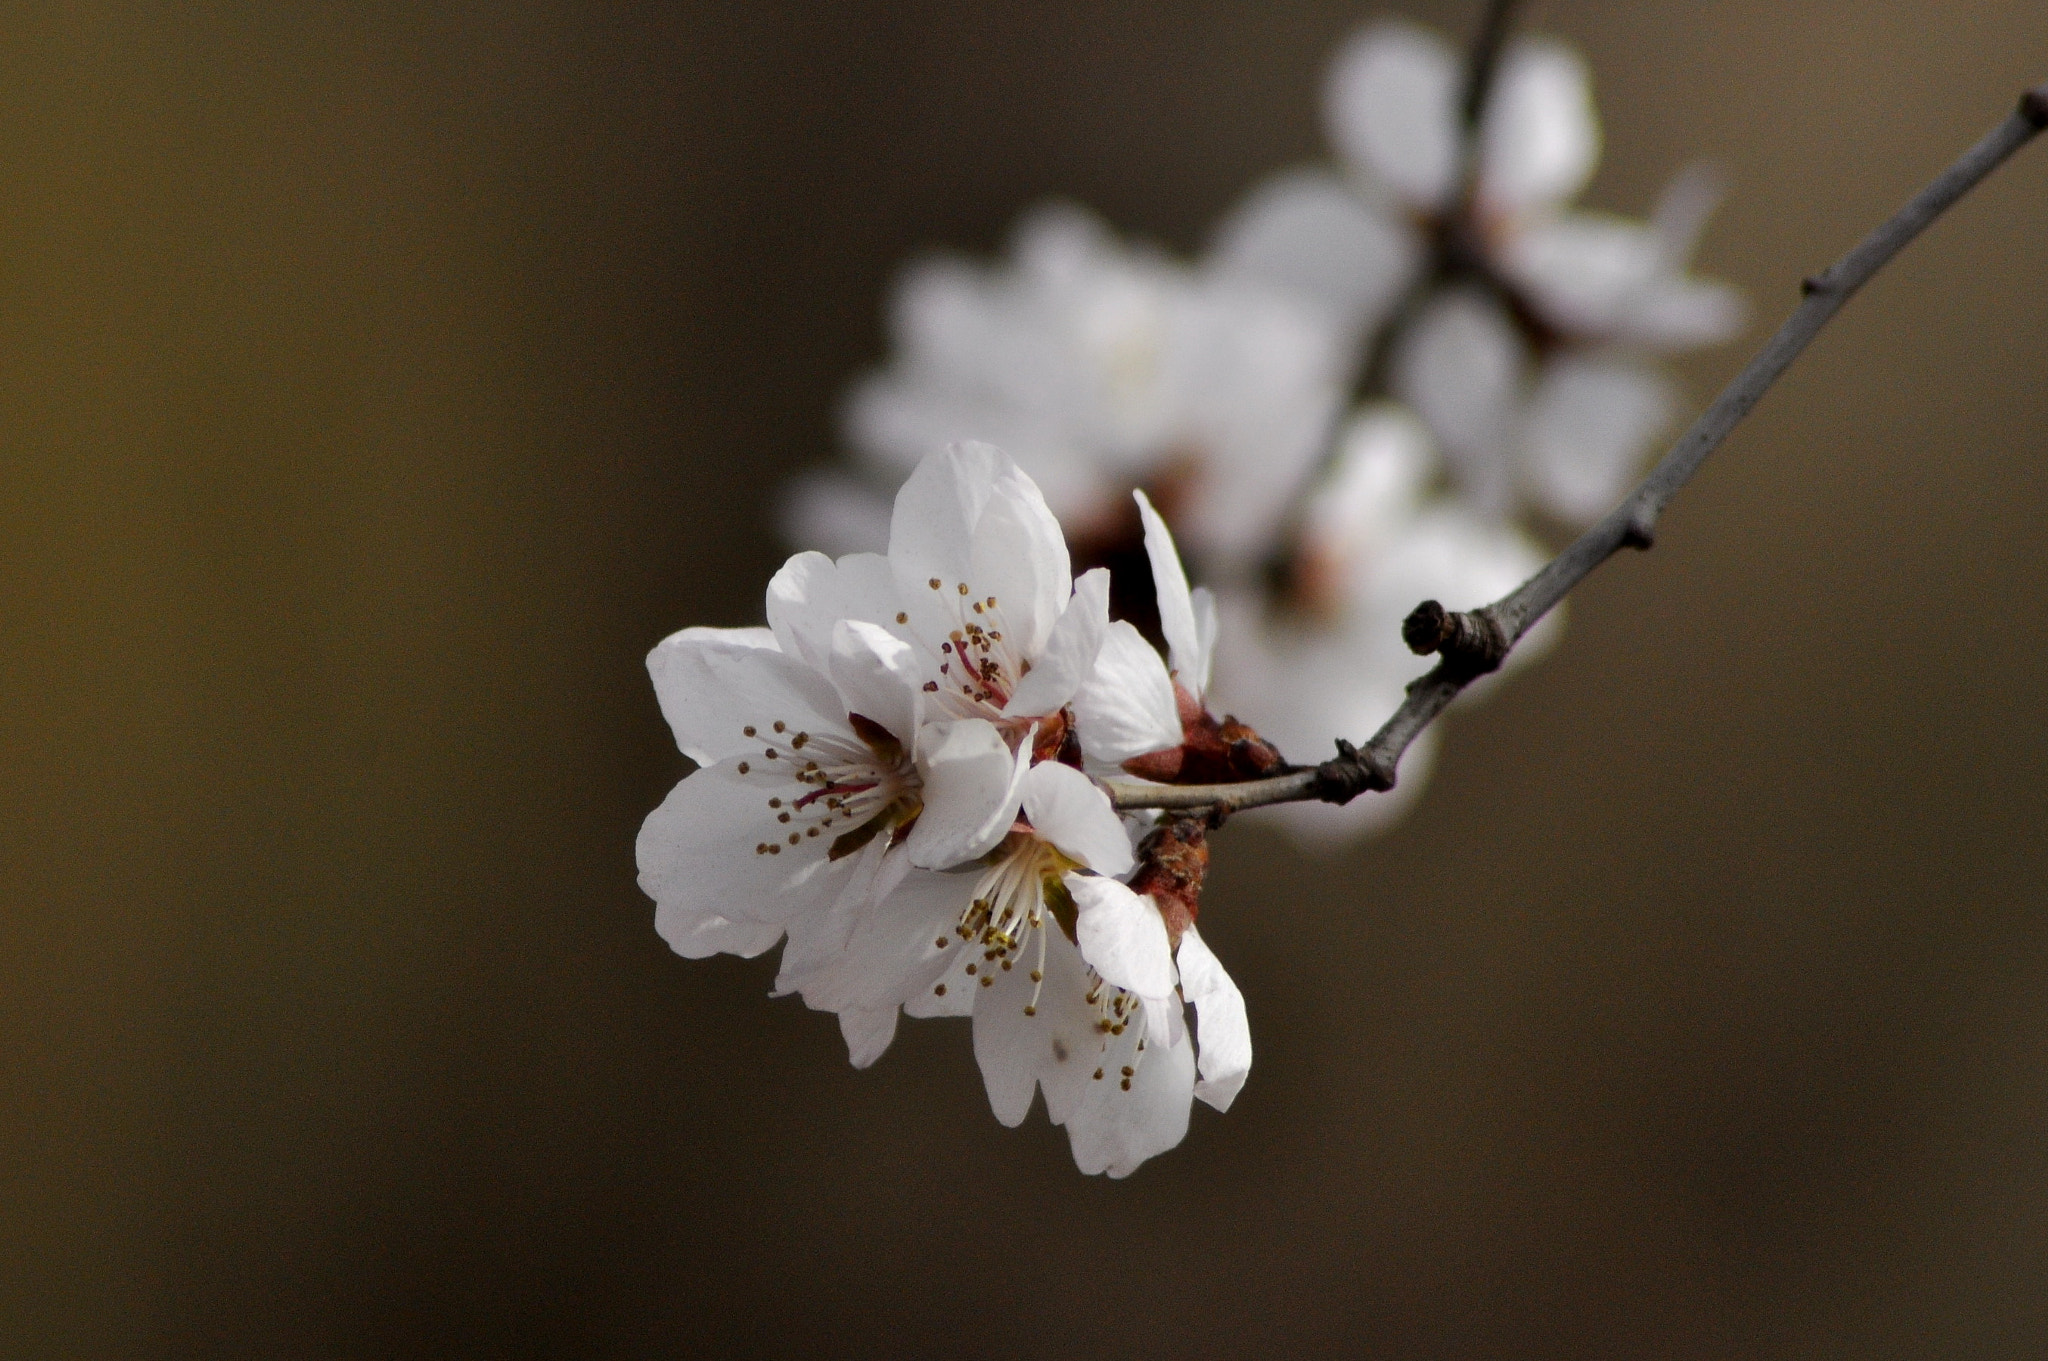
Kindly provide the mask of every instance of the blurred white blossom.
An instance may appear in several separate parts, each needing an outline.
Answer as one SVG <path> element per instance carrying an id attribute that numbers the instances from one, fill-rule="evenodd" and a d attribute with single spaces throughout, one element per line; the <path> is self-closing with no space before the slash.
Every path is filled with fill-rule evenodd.
<path id="1" fill-rule="evenodd" d="M 1431 669 L 1434 659 L 1413 655 L 1401 638 L 1401 620 L 1422 600 L 1434 598 L 1453 610 L 1472 609 L 1501 597 L 1540 567 L 1546 555 L 1523 531 L 1430 488 L 1441 478 L 1429 431 L 1411 413 L 1389 402 L 1364 408 L 1346 427 L 1335 466 L 1307 509 L 1287 604 L 1278 608 L 1259 591 L 1227 588 L 1219 593 L 1214 702 L 1254 717 L 1261 733 L 1299 762 L 1327 758 L 1338 735 L 1362 739 L 1376 730 L 1401 703 L 1407 682 Z M 1439 731 L 1432 726 L 1407 750 L 1393 792 L 1362 797 L 1342 807 L 1318 803 L 1284 804 L 1273 811 L 1289 829 L 1316 843 L 1328 843 L 1388 823 L 1400 814 L 1426 783 Z M 1548 649 L 1562 625 L 1562 611 L 1554 611 L 1509 654 L 1504 673 L 1525 666 Z M 1500 678 L 1495 675 L 1470 687 L 1465 698 L 1481 698 Z"/>
<path id="2" fill-rule="evenodd" d="M 869 473 L 890 487 L 924 456 L 954 439 L 987 439 L 1003 447 L 1036 480 L 1069 535 L 1090 540 L 1115 532 L 1128 514 L 1128 489 L 1141 484 L 1170 499 L 1180 531 L 1216 567 L 1252 562 L 1272 541 L 1293 489 L 1313 468 L 1343 395 L 1346 340 L 1322 311 L 1259 282 L 1174 261 L 1162 253 L 1125 243 L 1080 208 L 1052 204 L 1028 214 L 1017 226 L 1008 260 L 986 266 L 951 257 L 928 260 L 905 273 L 891 306 L 892 357 L 849 394 L 845 426 Z M 847 538 L 879 522 L 855 488 L 843 481 L 802 484 L 784 510 L 793 532 Z"/>
<path id="3" fill-rule="evenodd" d="M 1385 21 L 1362 30 L 1340 50 L 1325 86 L 1324 119 L 1341 171 L 1289 171 L 1256 190 L 1220 229 L 1212 257 L 1221 269 L 1288 287 L 1337 315 L 1361 348 L 1382 325 L 1394 325 L 1390 386 L 1431 424 L 1467 498 L 1479 509 L 1504 515 L 1524 500 L 1567 522 L 1586 523 L 1609 508 L 1677 410 L 1677 395 L 1653 355 L 1726 340 L 1742 325 L 1744 307 L 1733 289 L 1688 275 L 1687 263 L 1719 188 L 1697 167 L 1676 177 L 1649 223 L 1570 208 L 1598 162 L 1600 131 L 1584 63 L 1568 46 L 1528 37 L 1508 46 L 1470 148 L 1459 113 L 1464 62 L 1437 34 L 1404 21 Z"/>

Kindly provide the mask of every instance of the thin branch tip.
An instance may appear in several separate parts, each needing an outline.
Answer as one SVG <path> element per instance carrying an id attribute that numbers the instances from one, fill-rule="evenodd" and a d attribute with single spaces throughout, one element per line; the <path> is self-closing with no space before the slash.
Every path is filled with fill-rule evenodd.
<path id="1" fill-rule="evenodd" d="M 2026 90 L 2019 100 L 2018 113 L 2036 129 L 2048 129 L 2048 81 Z"/>

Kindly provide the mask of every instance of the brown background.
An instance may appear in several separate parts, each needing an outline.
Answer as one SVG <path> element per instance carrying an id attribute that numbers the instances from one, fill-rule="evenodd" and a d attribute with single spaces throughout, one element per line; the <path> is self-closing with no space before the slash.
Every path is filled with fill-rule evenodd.
<path id="1" fill-rule="evenodd" d="M 15 6 L 0 30 L 0 848 L 0 1353 L 27 1356 L 737 1355 L 1962 1357 L 2039 1355 L 2048 1331 L 2048 864 L 2043 817 L 2048 150 L 2026 152 L 1858 300 L 1673 509 L 1656 553 L 1619 562 L 1582 591 L 1563 650 L 1455 725 L 1438 780 L 1405 827 L 1345 860 L 1312 861 L 1250 824 L 1229 831 L 1204 928 L 1250 997 L 1259 1064 L 1240 1103 L 1125 1184 L 1080 1178 L 1042 1115 L 1012 1132 L 990 1118 L 961 1025 L 909 1024 L 876 1070 L 852 1073 L 831 1019 L 765 996 L 772 962 L 672 958 L 633 883 L 633 831 L 681 769 L 639 665 L 649 644 L 685 622 L 750 623 L 779 552 L 766 509 L 778 478 L 829 453 L 838 387 L 881 352 L 880 299 L 894 266 L 923 245 L 991 249 L 1019 209 L 1055 191 L 1183 249 L 1256 174 L 1319 149 L 1313 97 L 1326 53 L 1367 10 L 1347 3 L 698 5 Z M 1556 0 L 1536 15 L 1592 56 L 1610 143 L 1593 202 L 1639 212 L 1684 158 L 1717 157 L 1735 186 L 1704 255 L 1776 321 L 1798 280 L 1879 219 L 2048 72 L 2039 0 L 1645 3 Z M 1686 368 L 1703 401 L 1756 333 Z M 1474 4 L 1408 11 L 1462 33 Z"/>

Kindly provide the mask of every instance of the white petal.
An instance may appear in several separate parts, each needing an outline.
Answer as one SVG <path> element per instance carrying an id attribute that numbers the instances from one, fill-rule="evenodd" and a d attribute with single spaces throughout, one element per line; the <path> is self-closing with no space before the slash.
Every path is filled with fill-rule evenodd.
<path id="1" fill-rule="evenodd" d="M 1066 1123 L 1078 1169 L 1089 1174 L 1105 1172 L 1112 1178 L 1126 1177 L 1152 1156 L 1179 1145 L 1187 1130 L 1196 1066 L 1191 1038 L 1185 1030 L 1169 1048 L 1148 1044 L 1128 1092 L 1112 1081 L 1095 1082 L 1086 1102 Z"/>
<path id="2" fill-rule="evenodd" d="M 1682 168 L 1667 184 L 1652 215 L 1652 225 L 1668 268 L 1674 272 L 1682 272 L 1693 253 L 1706 224 L 1725 193 L 1725 181 L 1719 170 L 1708 162 L 1696 161 Z"/>
<path id="3" fill-rule="evenodd" d="M 1001 450 L 970 440 L 925 459 L 899 491 L 892 521 L 890 560 L 899 589 L 926 635 L 942 641 L 959 620 L 962 600 L 998 595 L 1007 634 L 1028 655 L 1041 647 L 1072 587 L 1069 561 L 1060 529 L 1035 486 Z"/>
<path id="4" fill-rule="evenodd" d="M 880 724 L 908 746 L 916 730 L 916 701 L 923 675 L 918 655 L 911 645 L 877 625 L 856 620 L 840 620 L 833 633 L 830 675 L 849 713 L 857 713 Z"/>
<path id="5" fill-rule="evenodd" d="M 1172 683 L 1165 664 L 1151 644 L 1127 620 L 1111 623 L 1089 680 L 1076 692 L 1072 704 L 1083 752 L 1088 759 L 1114 766 L 1139 755 L 1180 745 L 1184 739 Z"/>
<path id="6" fill-rule="evenodd" d="M 1500 305 L 1481 293 L 1460 289 L 1438 295 L 1409 330 L 1395 356 L 1393 381 L 1396 394 L 1413 407 L 1435 433 L 1469 497 L 1484 510 L 1497 512 L 1506 508 L 1510 479 L 1509 442 L 1516 421 L 1528 360 L 1526 346 Z"/>
<path id="7" fill-rule="evenodd" d="M 1531 401 L 1523 438 L 1521 474 L 1533 499 L 1547 511 L 1572 524 L 1587 524 L 1609 511 L 1635 477 L 1654 440 L 1669 424 L 1677 404 L 1671 381 L 1653 367 L 1627 359 L 1563 354 L 1546 365 Z"/>
<path id="8" fill-rule="evenodd" d="M 801 475 L 787 485 L 778 499 L 776 520 L 785 542 L 822 550 L 834 556 L 857 553 L 879 554 L 886 549 L 890 518 L 890 500 L 866 481 L 840 473 L 820 471 Z"/>
<path id="9" fill-rule="evenodd" d="M 842 875 L 843 885 L 830 905 L 787 920 L 788 940 L 780 960 L 772 996 L 801 992 L 812 1006 L 835 1009 L 849 997 L 871 1000 L 880 994 L 842 991 L 851 984 L 844 976 L 851 940 L 910 869 L 909 857 L 886 836 L 876 836 L 851 860 L 851 873 Z"/>
<path id="10" fill-rule="evenodd" d="M 912 1017 L 969 1014 L 974 1000 L 962 988 L 938 995 L 933 989 L 956 965 L 977 954 L 962 948 L 954 930 L 976 884 L 973 876 L 911 869 L 891 891 L 877 898 L 854 930 L 834 967 L 804 979 L 802 991 L 810 1006 L 835 1010 L 900 1003 Z"/>
<path id="11" fill-rule="evenodd" d="M 956 444 L 923 459 L 898 491 L 892 513 L 889 562 L 905 601 L 922 602 L 939 592 L 928 587 L 929 579 L 938 579 L 941 590 L 952 591 L 972 570 L 972 534 L 990 500 L 998 475 L 1014 471 L 1014 463 L 991 445 L 970 441 Z"/>
<path id="12" fill-rule="evenodd" d="M 690 628 L 671 635 L 650 652 L 647 663 L 660 705 L 683 753 L 703 766 L 761 748 L 761 743 L 744 731 L 750 725 L 765 733 L 780 719 L 793 730 L 845 727 L 837 695 L 823 677 L 795 657 L 776 650 L 760 629 L 738 630 Z"/>
<path id="13" fill-rule="evenodd" d="M 852 861 L 829 862 L 824 842 L 810 839 L 791 846 L 767 801 L 774 791 L 797 788 L 792 782 L 776 780 L 758 770 L 741 776 L 735 762 L 721 762 L 684 779 L 645 821 L 635 844 L 640 886 L 656 903 L 656 930 L 680 952 L 695 950 L 708 930 L 723 941 L 721 922 L 772 924 L 778 929 L 793 919 L 826 912 L 854 872 Z M 765 844 L 778 847 L 772 854 L 756 850 Z"/>
<path id="14" fill-rule="evenodd" d="M 1247 1077 L 1253 1057 L 1243 995 L 1191 924 L 1183 933 L 1176 955 L 1183 997 L 1197 1010 L 1199 1060 L 1194 1095 L 1221 1111 L 1227 1111 Z"/>
<path id="15" fill-rule="evenodd" d="M 1192 673 L 1190 689 L 1197 696 L 1206 694 L 1212 673 L 1219 628 L 1216 599 L 1207 587 L 1197 587 L 1191 593 L 1191 605 L 1196 627 L 1196 653 L 1200 664 Z"/>
<path id="16" fill-rule="evenodd" d="M 1617 331 L 1617 338 L 1638 343 L 1659 351 L 1675 352 L 1718 343 L 1737 335 L 1747 322 L 1749 309 L 1743 294 L 1732 286 L 1715 281 L 1688 277 L 1663 277 L 1650 284 Z"/>
<path id="17" fill-rule="evenodd" d="M 1307 510 L 1307 535 L 1317 550 L 1345 559 L 1374 551 L 1396 534 L 1413 515 L 1423 490 L 1438 466 L 1427 428 L 1405 408 L 1387 401 L 1365 406 L 1348 424 L 1339 444 L 1336 464 L 1315 494 Z"/>
<path id="18" fill-rule="evenodd" d="M 1155 903 L 1114 879 L 1070 873 L 1063 878 L 1077 905 L 1076 940 L 1084 959 L 1106 981 L 1146 999 L 1163 999 L 1170 995 L 1176 983 L 1172 951 L 1163 919 Z"/>
<path id="19" fill-rule="evenodd" d="M 1324 447 L 1350 377 L 1355 338 L 1343 334 L 1330 313 L 1268 288 L 1219 276 L 1205 281 L 1176 309 L 1169 347 L 1173 399 L 1147 462 L 1130 481 L 1146 481 L 1162 457 L 1180 450 L 1186 472 L 1174 528 L 1181 541 L 1199 549 L 1212 561 L 1251 567 L 1268 555 L 1272 537 L 1289 508 L 1289 491 L 1312 470 Z"/>
<path id="20" fill-rule="evenodd" d="M 1105 793 L 1077 769 L 1054 762 L 1043 762 L 1030 768 L 1023 782 L 1022 805 L 1036 836 L 1058 848 L 1064 854 L 1102 875 L 1119 876 L 1128 872 L 1135 862 L 1128 833 Z"/>
<path id="21" fill-rule="evenodd" d="M 1005 1125 L 1019 1125 L 1028 1113 L 1035 1086 L 1044 1086 L 1049 1117 L 1056 1123 L 1069 1119 L 1102 1084 L 1091 1077 L 1101 1061 L 1102 1039 L 1096 1030 L 1097 1010 L 1085 1001 L 1089 986 L 1078 952 L 1062 933 L 1048 925 L 1043 938 L 1045 953 L 1042 984 L 1034 986 L 1028 974 L 1036 964 L 1035 952 L 1022 967 L 996 973 L 986 988 L 975 978 L 961 977 L 973 1006 L 974 1049 L 994 1114 Z"/>
<path id="22" fill-rule="evenodd" d="M 1063 533 L 1035 484 L 1013 465 L 994 482 L 988 503 L 974 526 L 969 583 L 972 598 L 995 597 L 1002 630 L 1025 656 L 1035 656 L 1043 650 L 1075 587 Z"/>
<path id="23" fill-rule="evenodd" d="M 944 869 L 984 855 L 1001 840 L 1015 820 L 1029 762 L 1029 741 L 1014 754 L 994 725 L 980 718 L 943 721 L 924 725 L 917 734 L 917 765 L 923 779 L 923 808 L 905 843 L 913 865 L 929 869 Z"/>
<path id="24" fill-rule="evenodd" d="M 1323 93 L 1327 134 L 1343 156 L 1412 205 L 1430 210 L 1445 205 L 1455 187 L 1461 143 L 1457 108 L 1461 79 L 1459 58 L 1441 38 L 1426 29 L 1401 21 L 1382 21 L 1350 38 L 1335 58 Z"/>
<path id="25" fill-rule="evenodd" d="M 1535 224 L 1511 237 L 1504 254 L 1503 266 L 1528 292 L 1536 308 L 1557 327 L 1581 336 L 1608 336 L 1622 325 L 1639 299 L 1665 269 L 1663 247 L 1655 232 L 1646 224 L 1605 214 L 1571 213 Z"/>
<path id="26" fill-rule="evenodd" d="M 766 617 L 783 651 L 802 659 L 820 672 L 829 672 L 835 627 L 842 620 L 858 620 L 880 624 L 896 613 L 894 583 L 887 560 L 874 554 L 851 554 L 835 561 L 818 552 L 803 552 L 792 556 L 771 580 L 766 595 Z"/>
<path id="27" fill-rule="evenodd" d="M 752 958 L 773 946 L 783 935 L 783 927 L 774 923 L 734 922 L 715 913 L 692 917 L 679 917 L 672 921 L 664 937 L 675 952 L 686 958 L 705 958 L 715 954 L 730 954 L 744 958 Z"/>
<path id="28" fill-rule="evenodd" d="M 1141 488 L 1134 491 L 1144 529 L 1144 543 L 1151 570 L 1163 637 L 1168 642 L 1170 666 L 1183 685 L 1199 698 L 1199 677 L 1207 673 L 1211 659 L 1204 653 L 1195 620 L 1188 582 L 1170 531 Z"/>
<path id="29" fill-rule="evenodd" d="M 1585 63 L 1574 51 L 1554 41 L 1526 38 L 1516 42 L 1504 56 L 1481 126 L 1480 192 L 1486 208 L 1513 214 L 1570 200 L 1584 187 L 1598 162 L 1600 131 Z"/>
<path id="30" fill-rule="evenodd" d="M 1108 628 L 1109 571 L 1103 567 L 1089 570 L 1074 582 L 1072 596 L 1043 647 L 1032 660 L 1032 669 L 1017 686 L 1003 712 L 1013 717 L 1037 717 L 1055 713 L 1068 703 L 1093 671 Z"/>
<path id="31" fill-rule="evenodd" d="M 1299 298 L 1330 312 L 1349 335 L 1362 335 L 1381 323 L 1420 265 L 1422 246 L 1415 229 L 1371 206 L 1358 192 L 1333 176 L 1319 171 L 1295 170 L 1268 179 L 1228 216 L 1219 230 L 1210 258 L 1220 270 L 1286 289 Z"/>
<path id="32" fill-rule="evenodd" d="M 874 1063 L 889 1046 L 895 1033 L 899 1011 L 898 1006 L 892 1002 L 884 1006 L 873 1008 L 848 1008 L 839 1012 L 839 1023 L 849 1051 L 849 1060 L 854 1068 L 863 1069 Z"/>

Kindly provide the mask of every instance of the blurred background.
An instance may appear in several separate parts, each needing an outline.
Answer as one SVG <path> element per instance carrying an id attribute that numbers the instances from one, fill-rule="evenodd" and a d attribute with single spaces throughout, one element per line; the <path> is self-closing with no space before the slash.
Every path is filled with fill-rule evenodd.
<path id="1" fill-rule="evenodd" d="M 682 769 L 640 664 L 647 647 L 684 623 L 752 624 L 773 566 L 772 489 L 831 452 L 842 384 L 882 356 L 884 288 L 906 255 L 939 245 L 991 252 L 1019 210 L 1057 192 L 1183 251 L 1258 176 L 1323 151 L 1315 100 L 1326 56 L 1374 8 L 1349 3 L 556 5 L 18 6 L 0 38 L 0 791 L 0 1354 L 27 1356 L 1259 1355 L 1805 1357 L 2036 1356 L 2048 1331 L 2048 732 L 2038 720 L 2048 621 L 2047 148 L 2023 153 L 1858 298 L 1671 510 L 1654 553 L 1621 559 L 1583 588 L 1559 652 L 1452 725 L 1441 769 L 1408 822 L 1345 857 L 1315 859 L 1244 817 L 1223 835 L 1202 928 L 1248 994 L 1259 1059 L 1243 1097 L 1124 1184 L 1081 1177 L 1042 1113 L 1014 1132 L 992 1120 L 961 1022 L 908 1023 L 875 1070 L 852 1072 L 831 1017 L 766 997 L 774 962 L 672 957 L 634 883 L 633 833 Z M 1700 266 L 1749 290 L 1759 317 L 1746 339 L 1684 365 L 1701 404 L 1796 299 L 1796 280 L 1844 250 L 2048 74 L 2048 22 L 2036 0 L 1640 3 L 1551 0 L 1528 18 L 1587 51 L 1608 136 L 1592 204 L 1640 214 L 1682 161 L 1710 155 L 1732 181 Z M 1462 36 L 1479 6 L 1446 0 L 1400 10 Z"/>

